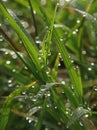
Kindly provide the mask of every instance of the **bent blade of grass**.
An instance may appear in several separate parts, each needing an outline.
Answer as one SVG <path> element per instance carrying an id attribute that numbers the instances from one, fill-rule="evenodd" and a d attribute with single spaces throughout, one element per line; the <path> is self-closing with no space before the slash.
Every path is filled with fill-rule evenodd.
<path id="1" fill-rule="evenodd" d="M 90 112 L 88 111 L 90 110 L 85 109 L 82 107 L 78 107 L 73 113 L 67 125 L 68 128 L 76 121 L 78 120 L 84 115 Z"/>
<path id="2" fill-rule="evenodd" d="M 12 102 L 15 97 L 21 94 L 21 92 L 22 92 L 30 88 L 31 87 L 37 83 L 35 82 L 32 83 L 27 85 L 13 91 L 7 98 L 4 103 L 1 116 L 0 123 L 0 128 L 1 130 L 5 130 L 6 128 L 6 126 L 8 122 L 10 111 L 10 106 Z"/>

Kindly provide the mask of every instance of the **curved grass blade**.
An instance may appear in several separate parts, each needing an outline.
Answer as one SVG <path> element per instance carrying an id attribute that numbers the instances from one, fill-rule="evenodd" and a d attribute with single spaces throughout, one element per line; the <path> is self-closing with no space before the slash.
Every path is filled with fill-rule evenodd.
<path id="1" fill-rule="evenodd" d="M 85 109 L 82 107 L 78 107 L 73 113 L 67 125 L 68 128 L 76 121 L 78 120 L 84 115 L 90 112 L 88 111 L 90 110 Z"/>
<path id="2" fill-rule="evenodd" d="M 8 97 L 5 101 L 3 107 L 0 121 L 0 128 L 1 130 L 5 130 L 6 128 L 6 126 L 8 122 L 10 112 L 11 106 L 10 106 L 12 102 L 15 97 L 21 94 L 21 92 L 22 92 L 28 89 L 32 86 L 36 84 L 36 82 L 34 82 L 32 83 L 27 85 L 13 91 Z"/>

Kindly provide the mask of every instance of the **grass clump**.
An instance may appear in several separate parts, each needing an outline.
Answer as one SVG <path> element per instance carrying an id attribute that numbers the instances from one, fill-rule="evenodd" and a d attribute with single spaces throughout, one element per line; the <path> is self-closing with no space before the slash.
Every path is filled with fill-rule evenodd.
<path id="1" fill-rule="evenodd" d="M 97 112 L 96 107 L 96 86 L 97 82 L 96 75 L 96 47 L 96 29 L 97 24 L 95 11 L 96 2 L 92 0 L 84 3 L 76 0 L 63 3 L 49 0 L 44 3 L 40 1 L 36 0 L 21 1 L 17 0 L 13 2 L 11 0 L 4 2 L 0 1 L 0 24 L 0 38 L 1 36 L 0 43 L 0 71 L 1 75 L 0 80 L 1 103 L 0 112 L 0 130 L 8 130 L 12 128 L 15 130 L 19 129 L 20 130 L 26 129 L 31 130 L 31 129 L 40 130 L 77 130 L 75 129 L 84 130 L 96 130 L 96 116 Z"/>

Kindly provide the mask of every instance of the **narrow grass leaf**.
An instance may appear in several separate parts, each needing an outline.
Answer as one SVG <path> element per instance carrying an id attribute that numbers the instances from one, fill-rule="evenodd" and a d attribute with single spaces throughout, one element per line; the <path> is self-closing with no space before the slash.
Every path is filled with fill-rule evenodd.
<path id="1" fill-rule="evenodd" d="M 8 122 L 10 112 L 11 106 L 11 104 L 13 100 L 16 96 L 20 95 L 21 93 L 22 92 L 30 88 L 31 87 L 33 87 L 31 86 L 36 84 L 36 82 L 34 82 L 30 84 L 22 87 L 13 91 L 7 98 L 4 103 L 1 116 L 0 123 L 0 128 L 1 130 L 5 130 L 6 128 L 6 126 Z"/>
<path id="2" fill-rule="evenodd" d="M 42 106 L 42 108 L 40 112 L 40 113 L 37 124 L 36 123 L 35 130 L 41 130 L 41 126 L 42 126 L 43 119 L 45 112 L 46 104 L 46 100 L 44 100 L 44 102 Z"/>
<path id="3" fill-rule="evenodd" d="M 79 103 L 78 104 L 78 99 L 77 99 L 75 94 L 74 96 L 74 92 L 70 89 L 72 88 L 70 88 L 65 85 L 62 84 L 60 85 L 63 89 L 65 94 L 74 108 L 76 108 L 77 107 Z"/>

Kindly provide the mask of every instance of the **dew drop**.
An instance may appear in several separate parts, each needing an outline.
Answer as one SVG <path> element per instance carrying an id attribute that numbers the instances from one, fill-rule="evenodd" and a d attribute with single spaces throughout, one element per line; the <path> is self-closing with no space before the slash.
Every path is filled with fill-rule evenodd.
<path id="1" fill-rule="evenodd" d="M 71 33 L 75 35 L 76 33 L 76 31 L 74 31 Z"/>
<path id="2" fill-rule="evenodd" d="M 83 49 L 82 54 L 85 55 L 86 53 L 85 49 L 84 51 Z"/>
<path id="3" fill-rule="evenodd" d="M 80 20 L 75 21 L 78 23 L 80 23 Z"/>
<path id="4" fill-rule="evenodd" d="M 59 107 L 56 106 L 53 108 L 57 109 Z"/>
<path id="5" fill-rule="evenodd" d="M 14 85 L 12 84 L 8 84 L 8 87 L 12 87 Z"/>
<path id="6" fill-rule="evenodd" d="M 81 122 L 79 122 L 80 126 L 83 126 L 83 123 Z"/>
<path id="7" fill-rule="evenodd" d="M 61 122 L 58 122 L 58 125 L 61 125 Z"/>
<path id="8" fill-rule="evenodd" d="M 62 84 L 65 84 L 65 81 L 61 81 Z"/>
<path id="9" fill-rule="evenodd" d="M 29 120 L 29 117 L 26 117 L 26 120 Z"/>
<path id="10" fill-rule="evenodd" d="M 8 80 L 8 83 L 12 83 L 12 80 Z"/>
<path id="11" fill-rule="evenodd" d="M 12 72 L 16 72 L 16 69 L 12 69 Z"/>
<path id="12" fill-rule="evenodd" d="M 35 87 L 36 86 L 32 86 L 33 90 Z"/>
<path id="13" fill-rule="evenodd" d="M 29 123 L 33 122 L 31 121 L 33 120 L 28 120 Z"/>
<path id="14" fill-rule="evenodd" d="M 91 71 L 93 69 L 89 67 L 88 70 Z"/>
<path id="15" fill-rule="evenodd" d="M 87 115 L 86 113 L 85 117 L 89 117 L 88 113 Z"/>
<path id="16" fill-rule="evenodd" d="M 94 86 L 94 91 L 96 91 L 97 93 L 97 86 Z"/>
<path id="17" fill-rule="evenodd" d="M 94 66 L 95 65 L 92 61 L 91 65 Z"/>
<path id="18" fill-rule="evenodd" d="M 67 110 L 66 112 L 67 116 L 69 113 Z"/>
<path id="19" fill-rule="evenodd" d="M 48 75 L 49 73 L 47 70 L 46 74 Z"/>
<path id="20" fill-rule="evenodd" d="M 12 62 L 8 60 L 7 62 L 6 60 L 6 64 L 8 64 L 8 65 Z"/>
<path id="21" fill-rule="evenodd" d="M 86 17 L 87 14 L 85 13 L 84 12 L 83 17 Z"/>
<path id="22" fill-rule="evenodd" d="M 8 55 L 8 52 L 6 50 L 5 55 Z"/>
<path id="23" fill-rule="evenodd" d="M 24 95 L 27 93 L 25 91 L 21 93 Z"/>
<path id="24" fill-rule="evenodd" d="M 31 100 L 34 102 L 36 102 L 38 100 L 35 98 Z"/>

